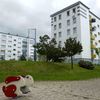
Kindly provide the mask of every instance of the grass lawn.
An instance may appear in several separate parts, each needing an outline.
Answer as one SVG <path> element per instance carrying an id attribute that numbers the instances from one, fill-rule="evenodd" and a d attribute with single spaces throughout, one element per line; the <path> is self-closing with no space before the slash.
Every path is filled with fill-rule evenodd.
<path id="1" fill-rule="evenodd" d="M 40 62 L 24 61 L 0 61 L 0 82 L 4 81 L 5 77 L 13 75 L 25 75 L 29 74 L 33 76 L 34 78 L 34 80 L 53 80 L 51 81 L 56 80 L 84 80 L 94 78 L 100 78 L 100 66 L 95 66 L 95 69 L 93 70 L 89 70 L 81 68 L 77 65 L 74 65 L 74 69 L 72 70 L 71 71 L 70 67 L 71 69 L 70 64 L 58 63 L 54 63 Z"/>

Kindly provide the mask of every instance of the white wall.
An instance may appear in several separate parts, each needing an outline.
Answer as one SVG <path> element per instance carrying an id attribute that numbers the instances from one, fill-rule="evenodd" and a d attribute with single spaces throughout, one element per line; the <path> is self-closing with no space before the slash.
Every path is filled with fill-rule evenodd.
<path id="1" fill-rule="evenodd" d="M 53 16 L 52 18 L 54 19 L 55 16 L 57 17 L 57 21 L 55 22 L 53 22 L 53 26 L 51 26 L 52 37 L 54 37 L 54 33 L 56 33 L 57 35 L 57 37 L 56 40 L 58 44 L 60 40 L 61 42 L 62 40 L 62 48 L 64 45 L 64 43 L 66 40 L 67 39 L 70 37 L 76 37 L 78 41 L 80 41 L 83 47 L 83 52 L 79 55 L 74 56 L 77 58 L 89 58 L 90 60 L 91 56 L 91 51 L 90 36 L 90 32 L 89 17 L 89 9 L 84 6 L 81 4 L 78 5 L 72 8 L 68 9 L 68 10 L 61 13 L 60 13 L 62 16 L 62 20 L 58 20 L 59 13 L 58 15 Z M 74 15 L 77 19 L 77 23 L 75 24 L 73 24 L 73 19 L 72 21 L 73 14 L 72 9 L 75 8 L 76 8 L 76 14 Z M 77 27 L 77 34 L 73 34 L 73 28 L 76 27 Z M 71 31 L 71 33 L 68 37 L 67 33 L 67 29 L 70 29 Z M 60 32 L 62 32 L 62 37 L 60 38 L 58 37 L 58 32 L 62 31 Z M 69 26 L 67 26 L 67 20 L 70 20 L 71 25 Z M 58 24 L 61 23 L 62 23 L 62 28 L 60 29 L 58 28 Z M 67 11 L 70 11 L 70 15 L 68 18 L 67 15 Z M 57 25 L 57 30 L 54 30 L 54 25 Z M 78 14 L 82 14 L 83 15 L 78 15 Z M 79 10 L 81 11 L 78 11 Z"/>
<path id="2" fill-rule="evenodd" d="M 90 45 L 90 25 L 89 25 L 89 10 L 85 8 L 83 5 L 80 5 L 80 7 L 81 7 L 87 11 L 84 11 L 86 13 L 86 15 L 83 14 L 82 12 L 82 15 L 80 15 L 81 42 L 83 47 L 82 58 L 91 58 L 91 48 L 90 47 L 92 46 Z M 84 15 L 84 17 L 82 15 Z M 82 9 L 81 9 L 82 10 Z M 86 18 L 85 18 L 86 17 Z"/>

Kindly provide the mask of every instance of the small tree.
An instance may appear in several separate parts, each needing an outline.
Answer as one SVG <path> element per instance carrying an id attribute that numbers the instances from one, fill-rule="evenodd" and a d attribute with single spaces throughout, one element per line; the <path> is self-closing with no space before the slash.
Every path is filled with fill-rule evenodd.
<path id="1" fill-rule="evenodd" d="M 57 46 L 56 48 L 56 44 L 57 44 L 55 39 L 53 37 L 50 41 L 50 37 L 47 35 L 42 36 L 44 37 L 40 37 L 40 39 L 39 43 L 36 43 L 38 44 L 33 46 L 37 49 L 37 53 L 44 56 L 45 54 L 46 58 L 46 61 L 51 61 L 49 60 L 56 61 L 57 61 L 61 55 L 61 51 Z"/>
<path id="2" fill-rule="evenodd" d="M 82 51 L 82 46 L 80 42 L 75 39 L 77 38 L 70 38 L 68 39 L 67 39 L 65 43 L 65 47 L 63 49 L 66 56 L 71 57 L 71 67 L 73 70 L 73 56 L 77 54 L 80 54 Z"/>
<path id="3" fill-rule="evenodd" d="M 26 61 L 26 59 L 24 55 L 22 54 L 20 57 L 21 62 L 22 61 Z"/>

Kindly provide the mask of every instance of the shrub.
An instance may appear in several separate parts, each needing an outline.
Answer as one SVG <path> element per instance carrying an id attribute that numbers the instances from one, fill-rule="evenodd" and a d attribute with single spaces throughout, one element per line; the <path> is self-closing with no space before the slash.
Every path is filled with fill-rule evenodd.
<path id="1" fill-rule="evenodd" d="M 64 60 L 64 58 L 57 58 L 59 59 L 55 59 L 54 62 L 63 62 Z"/>
<path id="2" fill-rule="evenodd" d="M 91 63 L 93 62 L 88 61 L 80 60 L 78 64 L 79 64 L 80 67 L 85 68 L 91 70 L 95 69 L 94 68 L 93 64 Z"/>

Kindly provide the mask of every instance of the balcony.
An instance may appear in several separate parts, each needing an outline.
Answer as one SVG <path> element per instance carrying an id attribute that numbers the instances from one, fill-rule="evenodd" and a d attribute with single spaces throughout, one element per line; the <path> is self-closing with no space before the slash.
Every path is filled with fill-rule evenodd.
<path id="1" fill-rule="evenodd" d="M 96 58 L 96 54 L 92 54 L 91 56 L 93 59 Z"/>
<path id="2" fill-rule="evenodd" d="M 95 36 L 93 35 L 91 35 L 91 40 L 95 40 Z"/>
<path id="3" fill-rule="evenodd" d="M 91 49 L 95 49 L 96 47 L 96 45 L 92 44 L 91 47 Z"/>
<path id="4" fill-rule="evenodd" d="M 91 21 L 91 23 L 95 23 L 96 21 L 96 19 L 92 18 Z"/>
<path id="5" fill-rule="evenodd" d="M 5 51 L 3 50 L 1 50 L 0 53 L 0 55 L 5 55 Z"/>
<path id="6" fill-rule="evenodd" d="M 92 31 L 96 31 L 96 26 L 94 26 L 93 28 L 92 26 Z"/>
<path id="7" fill-rule="evenodd" d="M 1 50 L 6 50 L 6 48 L 4 47 L 2 48 L 1 46 Z"/>

